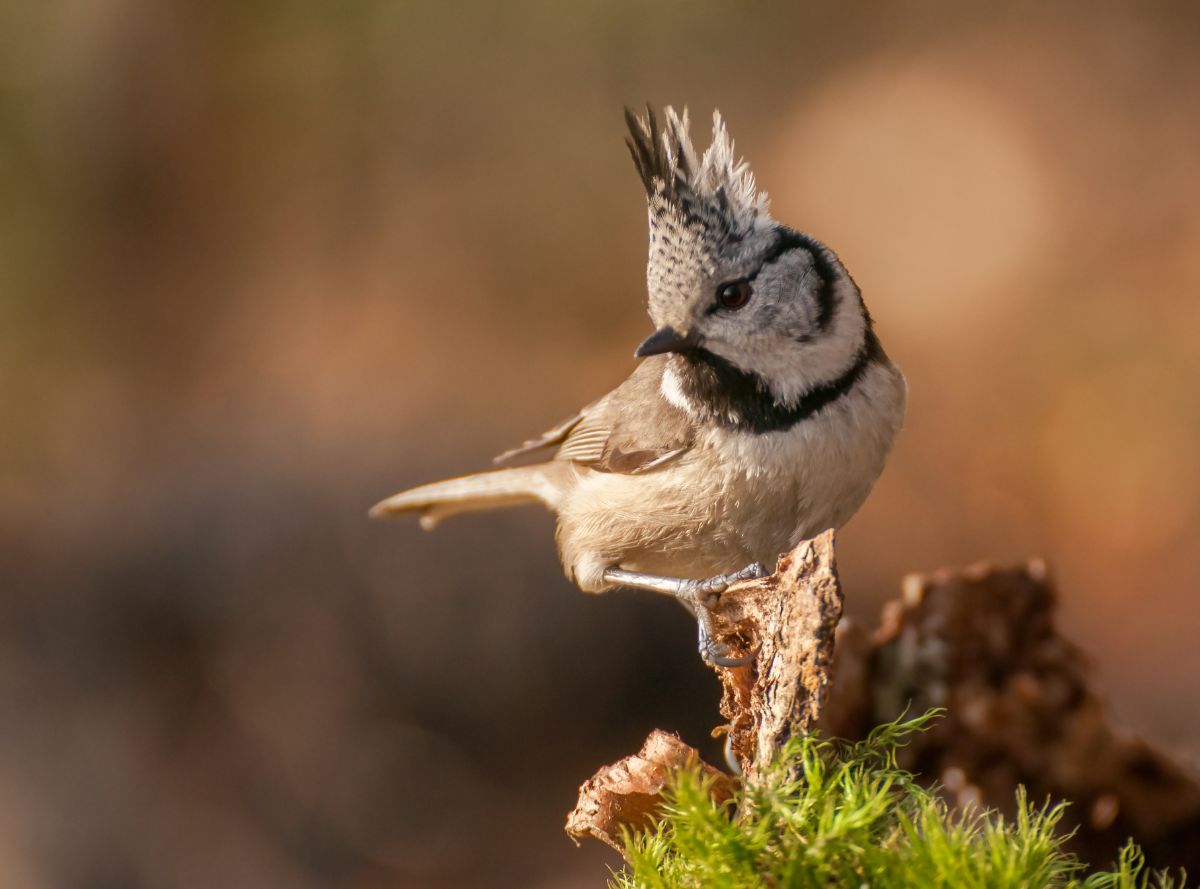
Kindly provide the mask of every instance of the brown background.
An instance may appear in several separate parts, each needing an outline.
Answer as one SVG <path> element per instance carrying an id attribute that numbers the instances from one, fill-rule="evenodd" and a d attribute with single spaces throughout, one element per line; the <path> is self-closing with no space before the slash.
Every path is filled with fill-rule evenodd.
<path id="1" fill-rule="evenodd" d="M 560 577 L 547 516 L 534 510 L 463 519 L 426 536 L 412 524 L 368 524 L 369 503 L 401 487 L 471 468 L 606 390 L 632 369 L 631 349 L 650 329 L 643 310 L 644 208 L 622 139 L 622 104 L 686 102 L 701 122 L 719 105 L 782 219 L 829 242 L 852 270 L 912 391 L 907 427 L 872 499 L 841 536 L 839 556 L 851 613 L 870 621 L 905 572 L 987 558 L 1049 557 L 1063 586 L 1062 624 L 1087 651 L 1120 721 L 1181 754 L 1200 754 L 1200 460 L 1200 300 L 1200 15 L 1193 4 L 1018 3 L 1001 15 L 972 4 L 479 3 L 16 0 L 0 6 L 0 880 L 11 887 L 601 887 L 612 856 L 569 845 L 560 828 L 579 781 L 662 726 L 713 752 L 716 683 L 696 659 L 688 617 L 671 603 L 632 593 L 586 598 Z"/>

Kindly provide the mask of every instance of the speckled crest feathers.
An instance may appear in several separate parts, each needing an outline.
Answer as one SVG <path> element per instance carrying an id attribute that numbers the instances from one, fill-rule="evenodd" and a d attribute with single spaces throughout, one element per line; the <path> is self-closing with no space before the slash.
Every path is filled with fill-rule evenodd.
<path id="1" fill-rule="evenodd" d="M 755 180 L 746 162 L 736 157 L 732 140 L 719 111 L 714 111 L 712 142 L 702 156 L 698 156 L 690 136 L 687 108 L 680 116 L 670 105 L 664 110 L 665 126 L 661 129 L 653 109 L 648 105 L 645 117 L 639 117 L 627 108 L 625 114 L 630 134 L 627 143 L 647 196 L 652 225 L 664 216 L 673 216 L 687 225 L 701 224 L 712 235 L 726 239 L 740 240 L 756 228 L 770 223 L 768 195 L 757 190 Z"/>

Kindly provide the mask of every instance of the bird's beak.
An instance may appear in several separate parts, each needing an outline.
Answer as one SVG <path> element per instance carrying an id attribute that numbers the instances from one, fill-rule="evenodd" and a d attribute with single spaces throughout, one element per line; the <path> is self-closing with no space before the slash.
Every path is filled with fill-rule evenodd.
<path id="1" fill-rule="evenodd" d="M 691 351 L 699 346 L 701 339 L 699 335 L 694 331 L 682 335 L 671 327 L 665 327 L 658 330 L 641 343 L 635 352 L 635 356 L 640 358 L 667 353 L 677 353 Z"/>

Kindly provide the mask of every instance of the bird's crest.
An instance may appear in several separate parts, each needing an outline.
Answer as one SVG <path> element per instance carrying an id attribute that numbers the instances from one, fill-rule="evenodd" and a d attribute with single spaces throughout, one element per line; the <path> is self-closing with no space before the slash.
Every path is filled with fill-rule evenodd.
<path id="1" fill-rule="evenodd" d="M 648 104 L 645 118 L 639 117 L 627 108 L 625 113 L 630 135 L 626 141 L 645 190 L 653 225 L 665 216 L 673 216 L 689 227 L 698 223 L 724 239 L 739 240 L 755 229 L 770 222 L 768 195 L 757 190 L 755 180 L 746 162 L 735 157 L 733 142 L 719 112 L 714 110 L 712 142 L 702 156 L 698 156 L 690 138 L 687 108 L 680 116 L 670 105 L 665 110 L 665 128 L 661 129 L 653 110 Z"/>

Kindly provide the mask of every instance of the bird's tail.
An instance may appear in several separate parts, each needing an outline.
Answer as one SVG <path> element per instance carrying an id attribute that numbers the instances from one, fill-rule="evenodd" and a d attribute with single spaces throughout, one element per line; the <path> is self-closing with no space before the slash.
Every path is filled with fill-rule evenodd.
<path id="1" fill-rule="evenodd" d="M 408 512 L 419 512 L 421 526 L 429 530 L 445 517 L 461 513 L 503 508 L 527 503 L 540 502 L 552 509 L 557 508 L 563 486 L 563 466 L 550 463 L 490 471 L 424 485 L 394 495 L 373 506 L 369 513 L 373 518 L 387 517 Z"/>

